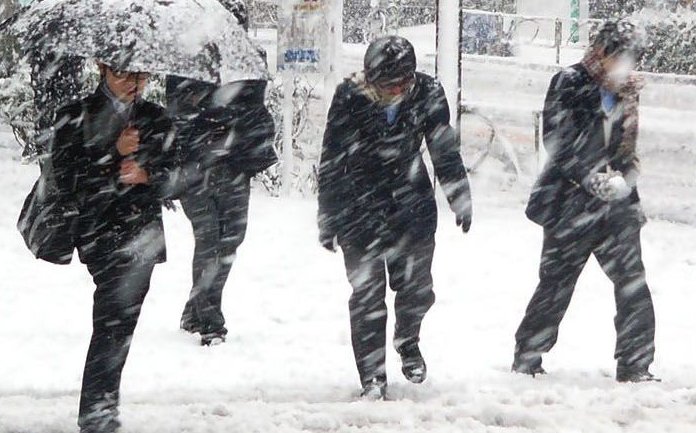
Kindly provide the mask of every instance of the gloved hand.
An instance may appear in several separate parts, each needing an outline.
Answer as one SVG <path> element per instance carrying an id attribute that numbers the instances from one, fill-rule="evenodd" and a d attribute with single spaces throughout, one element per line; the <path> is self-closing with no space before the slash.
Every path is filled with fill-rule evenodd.
<path id="1" fill-rule="evenodd" d="M 613 200 L 622 200 L 630 196 L 632 192 L 632 188 L 628 185 L 625 179 L 622 175 L 618 175 L 613 177 L 608 180 L 608 187 L 612 189 Z"/>
<path id="2" fill-rule="evenodd" d="M 465 234 L 469 232 L 472 224 L 472 214 L 470 213 L 464 213 L 466 214 L 458 215 L 456 218 L 456 223 L 459 228 L 460 226 L 462 230 Z"/>
<path id="3" fill-rule="evenodd" d="M 621 172 L 612 172 L 610 173 L 598 173 L 593 176 L 590 182 L 590 188 L 593 194 L 602 200 L 608 202 L 625 199 L 632 193 L 632 189 L 627 183 Z"/>
<path id="4" fill-rule="evenodd" d="M 338 245 L 337 242 L 337 236 L 333 234 L 320 233 L 319 240 L 323 248 L 333 253 L 337 252 Z"/>

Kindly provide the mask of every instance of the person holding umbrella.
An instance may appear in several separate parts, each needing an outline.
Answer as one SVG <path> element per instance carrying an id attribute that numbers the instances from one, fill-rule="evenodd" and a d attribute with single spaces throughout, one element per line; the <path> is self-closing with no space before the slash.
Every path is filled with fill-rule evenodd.
<path id="1" fill-rule="evenodd" d="M 641 254 L 640 231 L 646 220 L 641 207 L 637 186 L 639 167 L 637 144 L 639 124 L 639 94 L 643 84 L 632 72 L 642 52 L 641 36 L 633 24 L 626 21 L 609 21 L 602 26 L 582 62 L 565 69 L 554 76 L 549 87 L 544 109 L 544 142 L 550 157 L 534 188 L 527 209 L 527 217 L 544 228 L 544 241 L 539 273 L 540 280 L 516 334 L 516 344 L 512 371 L 529 375 L 545 374 L 541 357 L 555 345 L 560 324 L 570 303 L 577 280 L 590 256 L 594 255 L 614 286 L 617 312 L 615 322 L 617 337 L 615 356 L 617 362 L 616 380 L 620 382 L 640 382 L 656 380 L 649 370 L 655 351 L 655 313 Z"/>
<path id="2" fill-rule="evenodd" d="M 247 79 L 221 85 L 169 75 L 167 79 L 167 104 L 171 116 L 176 121 L 187 189 L 181 194 L 180 202 L 191 223 L 195 239 L 195 248 L 192 267 L 192 289 L 181 316 L 180 328 L 190 333 L 200 333 L 201 345 L 211 345 L 225 342 L 227 332 L 222 307 L 222 294 L 238 250 L 244 240 L 246 232 L 252 177 L 277 162 L 277 157 L 273 144 L 275 133 L 273 118 L 264 104 L 267 81 L 262 79 Z M 220 0 L 221 4 L 236 17 L 243 29 L 248 30 L 248 17 L 245 4 L 238 0 Z"/>
<path id="3" fill-rule="evenodd" d="M 58 111 L 47 162 L 58 191 L 47 203 L 70 203 L 70 236 L 59 236 L 46 220 L 44 211 L 39 209 L 40 224 L 20 224 L 20 232 L 31 234 L 34 227 L 50 232 L 26 240 L 36 257 L 64 264 L 76 246 L 81 261 L 86 264 L 96 286 L 94 297 L 93 332 L 84 371 L 78 423 L 84 433 L 110 433 L 118 428 L 119 384 L 131 340 L 154 266 L 166 257 L 161 211 L 164 200 L 178 198 L 182 169 L 177 165 L 176 132 L 164 108 L 141 99 L 151 73 L 163 74 L 172 73 L 182 77 L 215 83 L 268 77 L 265 62 L 234 18 L 215 0 L 179 0 L 165 3 L 140 0 L 106 1 L 76 0 L 38 3 L 32 6 L 11 25 L 11 31 L 32 50 L 54 51 L 100 61 L 101 83 L 93 94 Z M 74 244 L 56 250 L 54 240 L 67 238 Z M 212 26 L 219 30 L 202 35 L 198 30 Z M 64 206 L 58 205 L 47 210 L 61 210 Z M 57 220 L 69 219 L 64 213 Z"/>
<path id="4" fill-rule="evenodd" d="M 77 204 L 78 217 L 72 228 L 73 239 L 81 261 L 86 264 L 95 284 L 93 316 L 93 332 L 84 369 L 78 421 L 82 433 L 108 433 L 119 427 L 118 414 L 120 379 L 143 302 L 150 286 L 150 279 L 155 265 L 164 261 L 166 257 L 162 216 L 162 202 L 165 197 L 169 178 L 175 167 L 175 151 L 172 145 L 172 126 L 163 108 L 140 99 L 149 77 L 149 73 L 124 71 L 100 63 L 101 81 L 96 92 L 84 99 L 60 109 L 56 116 L 55 134 L 50 155 L 50 163 L 60 195 Z"/>
<path id="5" fill-rule="evenodd" d="M 416 54 L 410 42 L 401 37 L 391 36 L 376 40 L 368 47 L 364 62 L 364 71 L 348 78 L 337 88 L 328 116 L 319 171 L 319 208 L 318 219 L 320 242 L 328 251 L 336 251 L 337 244 L 342 249 L 348 279 L 354 290 L 349 302 L 353 350 L 363 390 L 362 396 L 369 399 L 385 399 L 387 387 L 387 377 L 385 368 L 387 308 L 384 301 L 388 274 L 390 287 L 396 292 L 396 323 L 394 345 L 401 358 L 403 375 L 412 383 L 422 383 L 426 378 L 428 369 L 419 348 L 419 337 L 422 320 L 435 301 L 431 271 L 435 242 L 437 211 L 433 187 L 420 150 L 424 137 L 437 175 L 460 227 L 465 233 L 469 231 L 472 219 L 472 206 L 468 178 L 460 153 L 460 141 L 450 123 L 448 103 L 443 88 L 434 78 L 416 71 Z"/>

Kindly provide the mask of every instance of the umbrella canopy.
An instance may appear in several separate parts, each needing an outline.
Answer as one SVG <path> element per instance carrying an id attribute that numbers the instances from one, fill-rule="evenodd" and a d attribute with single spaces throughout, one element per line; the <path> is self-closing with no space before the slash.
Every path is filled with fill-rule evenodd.
<path id="1" fill-rule="evenodd" d="M 11 26 L 12 31 L 19 37 L 25 49 L 52 52 L 59 56 L 70 55 L 96 59 L 120 70 L 137 71 L 174 75 L 214 83 L 223 83 L 240 80 L 268 78 L 266 62 L 261 50 L 251 41 L 235 17 L 216 0 L 46 0 L 33 4 Z"/>

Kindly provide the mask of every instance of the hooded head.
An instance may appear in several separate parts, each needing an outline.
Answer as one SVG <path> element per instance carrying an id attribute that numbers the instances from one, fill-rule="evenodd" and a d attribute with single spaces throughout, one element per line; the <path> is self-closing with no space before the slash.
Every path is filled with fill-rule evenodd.
<path id="1" fill-rule="evenodd" d="M 381 85 L 395 83 L 411 77 L 415 74 L 417 65 L 415 51 L 413 46 L 407 39 L 397 36 L 388 36 L 379 39 L 371 43 L 368 48 L 364 60 L 364 70 L 368 83 Z"/>

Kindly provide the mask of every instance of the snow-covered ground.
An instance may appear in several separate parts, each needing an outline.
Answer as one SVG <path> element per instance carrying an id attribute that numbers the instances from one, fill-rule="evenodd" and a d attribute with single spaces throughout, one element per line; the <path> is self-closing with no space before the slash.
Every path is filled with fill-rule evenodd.
<path id="1" fill-rule="evenodd" d="M 434 270 L 438 302 L 424 323 L 422 348 L 430 366 L 430 379 L 422 386 L 409 385 L 401 376 L 396 354 L 389 352 L 390 401 L 375 404 L 357 401 L 358 382 L 350 346 L 347 305 L 350 289 L 345 278 L 340 254 L 325 253 L 316 243 L 315 204 L 312 198 L 273 199 L 257 188 L 253 195 L 249 233 L 225 293 L 224 306 L 230 330 L 228 343 L 212 348 L 199 347 L 197 339 L 178 331 L 178 318 L 189 291 L 193 235 L 182 212 L 166 214 L 169 262 L 157 268 L 125 370 L 122 389 L 124 433 L 219 432 L 504 432 L 547 433 L 662 432 L 688 433 L 696 430 L 696 347 L 693 336 L 696 325 L 696 228 L 653 220 L 644 231 L 645 259 L 658 317 L 656 373 L 665 379 L 661 384 L 620 385 L 613 382 L 613 289 L 595 262 L 591 262 L 580 281 L 557 348 L 545 359 L 550 375 L 536 379 L 509 374 L 515 330 L 535 285 L 542 231 L 524 219 L 525 186 L 515 186 L 502 193 L 497 179 L 485 170 L 474 178 L 475 221 L 472 233 L 464 237 L 454 225 L 453 217 L 443 205 Z M 4 201 L 0 214 L 0 433 L 74 433 L 81 372 L 89 339 L 92 283 L 82 264 L 60 267 L 34 260 L 13 227 L 23 199 L 37 173 L 36 167 L 21 165 L 9 133 L 0 137 L 0 186 Z"/>

